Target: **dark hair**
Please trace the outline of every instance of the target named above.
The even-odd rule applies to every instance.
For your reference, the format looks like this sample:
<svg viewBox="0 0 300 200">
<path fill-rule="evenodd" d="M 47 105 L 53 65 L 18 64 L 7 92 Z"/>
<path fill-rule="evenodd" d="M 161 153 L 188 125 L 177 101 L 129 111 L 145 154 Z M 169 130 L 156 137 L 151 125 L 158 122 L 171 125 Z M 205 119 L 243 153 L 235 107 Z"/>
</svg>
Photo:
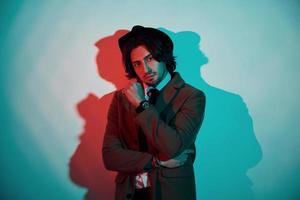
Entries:
<svg viewBox="0 0 300 200">
<path fill-rule="evenodd" d="M 135 48 L 143 44 L 151 54 L 152 54 L 153 58 L 159 62 L 164 62 L 169 73 L 172 74 L 176 67 L 176 63 L 175 58 L 173 55 L 173 43 L 169 36 L 163 32 L 157 29 L 139 26 L 134 26 L 131 31 L 119 39 L 119 46 L 121 50 L 126 73 L 128 78 L 132 78 L 137 77 L 131 62 L 131 51 Z"/>
</svg>

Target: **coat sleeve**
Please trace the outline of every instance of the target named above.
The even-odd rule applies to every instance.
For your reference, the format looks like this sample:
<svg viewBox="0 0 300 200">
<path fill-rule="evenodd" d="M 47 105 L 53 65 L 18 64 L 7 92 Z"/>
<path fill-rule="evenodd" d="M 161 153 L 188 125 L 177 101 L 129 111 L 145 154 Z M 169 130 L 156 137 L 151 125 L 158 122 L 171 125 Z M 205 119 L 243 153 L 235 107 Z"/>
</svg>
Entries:
<svg viewBox="0 0 300 200">
<path fill-rule="evenodd" d="M 118 102 L 119 104 L 118 97 L 118 91 L 114 95 L 113 99 L 108 112 L 107 123 L 103 141 L 102 152 L 103 161 L 106 169 L 119 172 L 128 173 L 138 173 L 144 171 L 145 166 L 147 166 L 152 159 L 152 155 L 148 153 L 131 150 L 126 148 L 121 139 L 119 135 L 120 134 L 119 130 L 123 127 L 119 127 L 119 121 L 118 117 L 119 115 Z"/>
<path fill-rule="evenodd" d="M 154 106 L 150 106 L 150 107 L 139 114 L 136 118 L 137 123 L 141 126 L 146 136 L 158 150 L 161 153 L 168 159 L 173 158 L 178 155 L 183 151 L 188 148 L 195 142 L 196 136 L 202 123 L 204 115 L 205 103 L 205 97 L 204 93 L 196 89 L 185 101 L 179 111 L 175 115 L 174 121 L 169 124 L 165 123 L 160 117 L 159 114 Z"/>
</svg>

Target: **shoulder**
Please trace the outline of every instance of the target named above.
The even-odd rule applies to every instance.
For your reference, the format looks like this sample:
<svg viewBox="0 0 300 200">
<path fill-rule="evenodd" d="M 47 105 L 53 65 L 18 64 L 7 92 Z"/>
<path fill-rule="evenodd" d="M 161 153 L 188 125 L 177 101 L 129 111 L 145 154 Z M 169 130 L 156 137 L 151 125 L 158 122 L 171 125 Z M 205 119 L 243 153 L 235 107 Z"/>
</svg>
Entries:
<svg viewBox="0 0 300 200">
<path fill-rule="evenodd" d="M 203 91 L 185 82 L 185 81 L 178 72 L 175 72 L 173 75 L 173 77 L 171 83 L 174 87 L 175 88 L 179 89 L 179 92 L 185 96 L 194 96 L 194 95 L 198 96 L 205 97 L 205 95 Z"/>
<path fill-rule="evenodd" d="M 205 93 L 201 90 L 187 83 L 185 83 L 181 90 L 181 92 L 183 92 L 187 94 L 187 95 L 194 96 L 200 96 L 205 97 Z"/>
</svg>

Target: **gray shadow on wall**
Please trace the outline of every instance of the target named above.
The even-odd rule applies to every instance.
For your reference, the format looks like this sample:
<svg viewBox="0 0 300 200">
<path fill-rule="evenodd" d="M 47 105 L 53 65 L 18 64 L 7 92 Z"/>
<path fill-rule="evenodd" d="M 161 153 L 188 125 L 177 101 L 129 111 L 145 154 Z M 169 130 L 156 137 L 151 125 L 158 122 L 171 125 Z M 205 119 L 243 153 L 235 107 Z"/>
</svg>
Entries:
<svg viewBox="0 0 300 200">
<path fill-rule="evenodd" d="M 262 152 L 259 144 L 255 136 L 252 120 L 246 105 L 241 96 L 223 90 L 210 85 L 201 77 L 200 70 L 202 66 L 208 63 L 208 58 L 199 50 L 200 36 L 194 32 L 186 31 L 175 33 L 163 28 L 159 28 L 172 38 L 175 47 L 174 52 L 177 63 L 177 70 L 182 76 L 186 82 L 203 91 L 206 96 L 206 108 L 204 120 L 196 141 L 196 158 L 194 166 L 195 171 L 197 194 L 197 199 L 202 200 L 250 200 L 255 199 L 252 190 L 252 183 L 246 172 L 257 165 L 262 157 Z"/>
</svg>

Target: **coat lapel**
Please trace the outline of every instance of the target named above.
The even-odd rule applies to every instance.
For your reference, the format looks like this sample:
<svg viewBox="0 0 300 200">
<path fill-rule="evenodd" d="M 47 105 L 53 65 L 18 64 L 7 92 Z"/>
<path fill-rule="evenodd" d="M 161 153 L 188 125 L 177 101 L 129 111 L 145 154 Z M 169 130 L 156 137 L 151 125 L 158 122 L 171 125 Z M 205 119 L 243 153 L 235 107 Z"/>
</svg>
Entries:
<svg viewBox="0 0 300 200">
<path fill-rule="evenodd" d="M 172 77 L 172 78 L 168 84 L 166 86 L 160 93 L 160 94 L 157 98 L 155 106 L 159 114 L 160 113 L 166 108 L 166 107 L 177 95 L 179 91 L 179 89 L 183 87 L 185 83 L 184 81 L 179 74 L 180 73 L 175 72 Z"/>
<path fill-rule="evenodd" d="M 155 105 L 157 111 L 160 113 L 168 106 L 170 102 L 174 100 L 185 83 L 184 81 L 179 74 L 175 72 L 172 77 L 172 78 L 162 91 L 160 93 L 157 98 Z M 130 131 L 123 137 L 127 138 L 129 136 L 130 139 L 128 139 L 127 143 L 129 143 L 133 141 L 138 141 L 138 133 L 140 129 L 140 126 L 135 123 L 129 123 L 125 125 L 128 126 Z M 125 118 L 129 118 L 130 119 L 134 118 L 137 114 L 135 111 L 135 107 L 128 102 L 127 97 L 123 96 L 124 105 L 126 105 L 126 111 L 123 112 L 128 114 Z M 137 144 L 132 143 L 130 146 L 132 148 L 138 148 Z M 153 152 L 154 151 L 150 144 L 147 149 L 151 152 Z"/>
</svg>

